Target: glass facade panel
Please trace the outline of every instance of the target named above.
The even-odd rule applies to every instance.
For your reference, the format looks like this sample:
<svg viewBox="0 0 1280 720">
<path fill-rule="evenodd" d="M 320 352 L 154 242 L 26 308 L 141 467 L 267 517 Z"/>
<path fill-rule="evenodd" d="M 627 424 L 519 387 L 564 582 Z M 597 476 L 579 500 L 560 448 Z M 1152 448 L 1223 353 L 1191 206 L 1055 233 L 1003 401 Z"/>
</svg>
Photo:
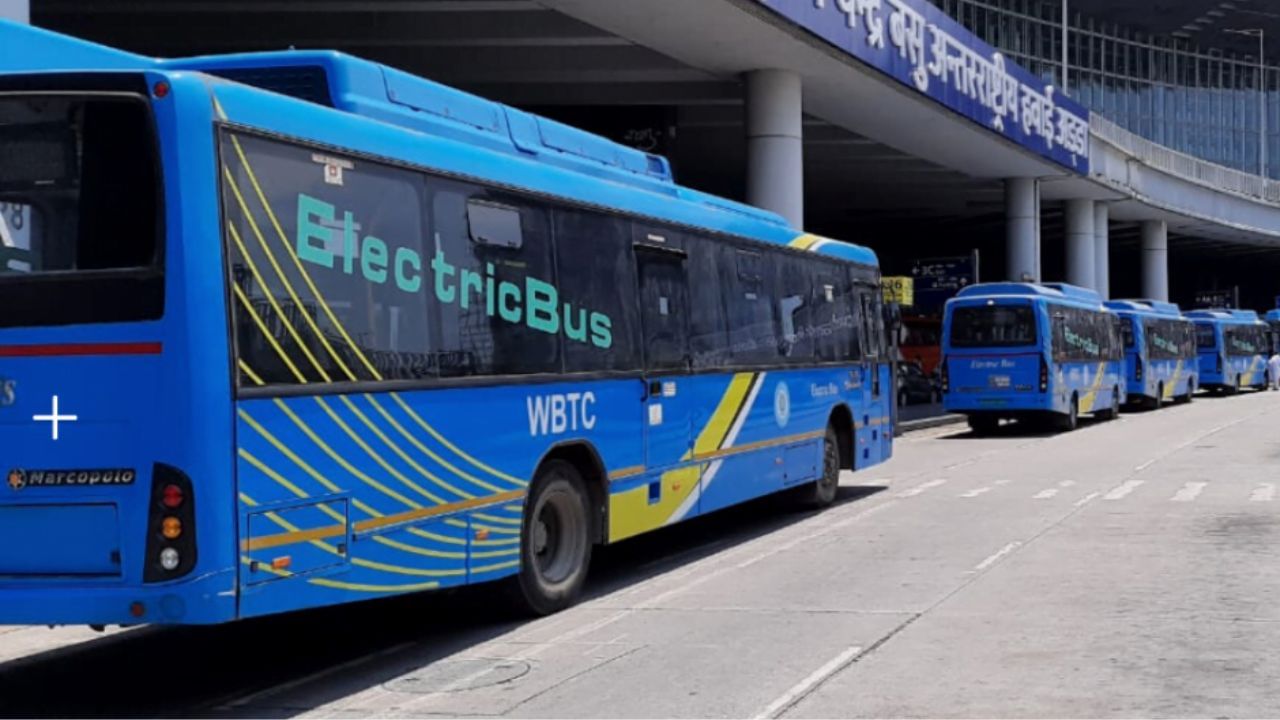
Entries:
<svg viewBox="0 0 1280 720">
<path fill-rule="evenodd" d="M 1255 59 L 1226 57 L 1218 50 L 1202 50 L 1175 38 L 1146 37 L 1126 28 L 1075 15 L 1070 18 L 1068 57 L 1071 64 L 1068 95 L 1124 128 L 1167 147 L 1246 172 L 1259 173 L 1261 161 L 1259 144 L 1263 102 L 1267 120 L 1267 175 L 1280 180 L 1280 68 L 1269 67 L 1262 73 Z M 1061 80 L 1061 2 L 1046 0 L 931 0 L 934 4 L 1033 73 L 1054 83 Z"/>
</svg>

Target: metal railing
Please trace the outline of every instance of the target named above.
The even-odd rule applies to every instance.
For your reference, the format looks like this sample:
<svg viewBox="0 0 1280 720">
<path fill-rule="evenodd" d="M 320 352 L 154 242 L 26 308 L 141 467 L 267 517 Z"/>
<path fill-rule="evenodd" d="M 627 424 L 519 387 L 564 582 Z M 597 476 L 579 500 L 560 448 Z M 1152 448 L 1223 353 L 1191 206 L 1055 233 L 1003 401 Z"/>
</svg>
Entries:
<svg viewBox="0 0 1280 720">
<path fill-rule="evenodd" d="M 1093 136 L 1115 147 L 1155 169 L 1218 191 L 1227 192 L 1255 200 L 1280 205 L 1280 182 L 1203 160 L 1156 143 L 1121 127 L 1114 122 L 1096 113 L 1091 113 L 1090 129 Z"/>
</svg>

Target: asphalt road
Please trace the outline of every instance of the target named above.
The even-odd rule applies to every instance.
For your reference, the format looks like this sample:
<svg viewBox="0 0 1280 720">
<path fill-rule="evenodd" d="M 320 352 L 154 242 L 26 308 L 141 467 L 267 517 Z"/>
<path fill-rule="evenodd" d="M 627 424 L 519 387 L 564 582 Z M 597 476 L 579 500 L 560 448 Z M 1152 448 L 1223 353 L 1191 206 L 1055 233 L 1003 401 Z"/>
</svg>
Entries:
<svg viewBox="0 0 1280 720">
<path fill-rule="evenodd" d="M 845 478 L 838 506 L 817 514 L 787 512 L 768 499 L 599 553 L 587 601 L 569 612 L 528 623 L 504 618 L 481 589 L 272 618 L 213 629 L 135 629 L 99 637 L 80 629 L 0 628 L 0 713 L 11 715 L 142 715 L 424 717 L 445 714 L 527 717 L 1073 717 L 1263 717 L 1280 715 L 1275 679 L 1280 676 L 1279 491 L 1280 393 L 1213 399 L 1087 426 L 1069 435 L 1029 435 L 1010 430 L 981 440 L 954 426 L 902 437 L 893 463 Z"/>
</svg>

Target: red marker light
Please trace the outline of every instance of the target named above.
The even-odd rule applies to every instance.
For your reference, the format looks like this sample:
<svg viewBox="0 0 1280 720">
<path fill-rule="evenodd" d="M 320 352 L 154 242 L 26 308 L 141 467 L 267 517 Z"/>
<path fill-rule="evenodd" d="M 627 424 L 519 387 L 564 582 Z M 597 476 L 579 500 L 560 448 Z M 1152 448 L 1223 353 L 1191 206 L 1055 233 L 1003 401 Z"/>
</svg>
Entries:
<svg viewBox="0 0 1280 720">
<path fill-rule="evenodd" d="M 153 93 L 157 99 L 164 99 L 170 92 L 170 87 L 168 83 L 164 81 L 157 81 L 153 87 Z"/>
<path fill-rule="evenodd" d="M 146 609 L 143 603 L 135 601 L 130 606 L 129 610 L 131 615 L 136 618 L 142 618 L 146 613 Z"/>
<path fill-rule="evenodd" d="M 164 487 L 162 491 L 162 503 L 166 508 L 175 509 L 182 505 L 185 499 L 182 489 L 178 485 L 170 484 Z"/>
</svg>

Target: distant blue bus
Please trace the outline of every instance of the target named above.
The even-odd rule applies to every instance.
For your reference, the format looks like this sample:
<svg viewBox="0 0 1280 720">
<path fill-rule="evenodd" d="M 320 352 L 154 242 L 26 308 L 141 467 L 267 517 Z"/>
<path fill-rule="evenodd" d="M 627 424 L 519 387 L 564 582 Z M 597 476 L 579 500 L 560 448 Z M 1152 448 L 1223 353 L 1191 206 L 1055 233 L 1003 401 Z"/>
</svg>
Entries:
<svg viewBox="0 0 1280 720">
<path fill-rule="evenodd" d="M 1252 310 L 1194 310 L 1185 314 L 1196 326 L 1200 381 L 1205 389 L 1215 393 L 1233 394 L 1244 388 L 1265 389 L 1267 385 L 1267 352 L 1270 346 L 1269 327 Z"/>
<path fill-rule="evenodd" d="M 667 161 L 527 113 L 343 54 L 304 51 L 157 61 L 0 21 L 0 236 L 0 413 L 6 481 L 0 488 L 0 624 L 207 623 L 497 580 L 531 613 L 548 613 L 571 604 L 582 587 L 593 548 L 783 490 L 813 507 L 833 502 L 841 468 L 868 469 L 891 456 L 893 381 L 877 257 L 865 248 L 804 234 L 776 215 L 675 185 Z"/>
<path fill-rule="evenodd" d="M 1126 357 L 1125 371 L 1128 402 L 1158 409 L 1167 401 L 1191 402 L 1198 387 L 1198 359 L 1194 324 L 1184 317 L 1176 304 L 1151 300 L 1115 300 L 1105 304 L 1120 317 L 1121 335 Z"/>
<path fill-rule="evenodd" d="M 1274 309 L 1266 312 L 1264 319 L 1268 326 L 1269 330 L 1269 342 L 1270 353 L 1273 354 L 1280 352 L 1280 309 Z"/>
<path fill-rule="evenodd" d="M 992 432 L 1001 420 L 1052 420 L 1060 429 L 1075 429 L 1080 415 L 1090 413 L 1103 420 L 1115 418 L 1125 398 L 1124 362 L 1117 315 L 1106 308 L 1098 294 L 1090 290 L 1063 284 L 994 283 L 969 286 L 947 303 L 944 316 L 942 379 L 945 410 L 966 415 L 975 434 Z"/>
</svg>

